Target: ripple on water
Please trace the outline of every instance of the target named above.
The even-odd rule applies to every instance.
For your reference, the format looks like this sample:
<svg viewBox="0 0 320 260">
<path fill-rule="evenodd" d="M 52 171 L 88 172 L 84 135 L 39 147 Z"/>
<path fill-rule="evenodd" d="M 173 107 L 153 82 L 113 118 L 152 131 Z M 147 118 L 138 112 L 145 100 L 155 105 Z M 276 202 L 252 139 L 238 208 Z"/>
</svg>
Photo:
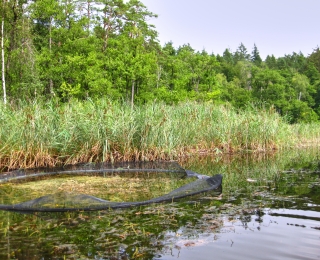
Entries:
<svg viewBox="0 0 320 260">
<path fill-rule="evenodd" d="M 278 259 L 320 259 L 320 231 L 313 227 L 320 227 L 320 212 L 298 210 L 280 209 L 264 209 L 265 214 L 259 218 L 255 215 L 251 215 L 248 222 L 244 222 L 239 218 L 235 221 L 229 221 L 227 217 L 224 220 L 223 228 L 217 234 L 203 234 L 194 239 L 181 236 L 181 238 L 176 241 L 175 246 L 170 255 L 165 255 L 160 259 L 171 259 L 179 257 L 181 259 L 208 259 L 213 256 L 216 259 L 259 259 L 263 260 Z"/>
</svg>

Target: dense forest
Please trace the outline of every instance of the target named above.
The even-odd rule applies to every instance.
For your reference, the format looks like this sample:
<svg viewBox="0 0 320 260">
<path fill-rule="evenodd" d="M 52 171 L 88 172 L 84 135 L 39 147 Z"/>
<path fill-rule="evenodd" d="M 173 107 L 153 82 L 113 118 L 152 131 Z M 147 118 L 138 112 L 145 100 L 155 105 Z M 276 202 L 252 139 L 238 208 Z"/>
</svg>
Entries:
<svg viewBox="0 0 320 260">
<path fill-rule="evenodd" d="M 137 104 L 160 101 L 170 104 L 187 101 L 209 102 L 219 104 L 229 103 L 238 109 L 250 105 L 276 110 L 291 123 L 317 121 L 320 116 L 320 51 L 318 46 L 306 56 L 301 53 L 294 53 L 277 58 L 271 54 L 263 61 L 255 44 L 250 51 L 241 42 L 235 52 L 227 48 L 222 55 L 211 54 L 204 51 L 196 51 L 188 44 L 175 48 L 171 42 L 161 46 L 158 41 L 156 28 L 150 22 L 156 15 L 148 10 L 141 1 L 133 0 L 126 2 L 122 0 L 47 0 L 37 1 L 21 0 L 13 1 L 3 0 L 0 7 L 1 21 L 1 91 L 4 103 L 16 102 L 18 100 L 55 99 L 65 102 L 71 99 L 93 99 L 103 97 L 113 100 L 121 100 Z"/>
</svg>

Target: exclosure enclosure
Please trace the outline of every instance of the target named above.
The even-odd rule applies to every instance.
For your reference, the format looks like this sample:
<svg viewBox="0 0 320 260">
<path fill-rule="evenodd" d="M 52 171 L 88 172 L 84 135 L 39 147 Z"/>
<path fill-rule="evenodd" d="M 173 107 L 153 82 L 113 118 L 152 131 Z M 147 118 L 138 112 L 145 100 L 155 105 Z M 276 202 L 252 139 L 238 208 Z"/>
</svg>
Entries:
<svg viewBox="0 0 320 260">
<path fill-rule="evenodd" d="M 212 177 L 202 175 L 192 171 L 183 169 L 177 162 L 127 162 L 114 164 L 103 163 L 95 164 L 85 164 L 55 168 L 45 168 L 29 170 L 18 170 L 4 173 L 0 175 L 0 185 L 2 189 L 0 209 L 4 210 L 22 212 L 56 212 L 79 211 L 91 211 L 131 207 L 164 202 L 172 202 L 186 197 L 208 192 L 222 193 L 222 175 L 218 174 Z"/>
</svg>

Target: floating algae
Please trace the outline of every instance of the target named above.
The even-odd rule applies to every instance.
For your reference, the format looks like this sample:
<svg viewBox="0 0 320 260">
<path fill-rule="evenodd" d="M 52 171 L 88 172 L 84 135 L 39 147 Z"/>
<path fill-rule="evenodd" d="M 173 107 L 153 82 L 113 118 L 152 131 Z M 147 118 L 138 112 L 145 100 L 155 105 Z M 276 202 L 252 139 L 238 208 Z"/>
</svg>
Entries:
<svg viewBox="0 0 320 260">
<path fill-rule="evenodd" d="M 115 167 L 114 165 L 100 164 L 89 164 L 71 168 L 43 170 L 10 172 L 3 175 L 0 181 L 2 183 L 2 202 L 0 209 L 14 211 L 27 212 L 46 211 L 50 212 L 75 211 L 83 210 L 87 211 L 100 210 L 112 208 L 126 208 L 154 203 L 167 202 L 202 193 L 214 190 L 219 190 L 222 180 L 222 176 L 218 175 L 211 177 L 199 174 L 182 168 L 176 163 L 138 163 L 126 163 L 125 167 Z"/>
</svg>

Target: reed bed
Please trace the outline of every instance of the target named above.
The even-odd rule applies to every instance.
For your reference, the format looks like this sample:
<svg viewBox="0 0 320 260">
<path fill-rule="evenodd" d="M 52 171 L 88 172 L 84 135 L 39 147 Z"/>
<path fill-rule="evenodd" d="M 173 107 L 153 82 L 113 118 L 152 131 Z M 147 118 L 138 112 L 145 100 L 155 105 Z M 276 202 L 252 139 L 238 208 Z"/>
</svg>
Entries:
<svg viewBox="0 0 320 260">
<path fill-rule="evenodd" d="M 267 151 L 309 142 L 313 144 L 319 140 L 320 134 L 319 124 L 307 125 L 289 125 L 273 110 L 262 110 L 251 108 L 239 111 L 227 105 L 215 105 L 211 103 L 182 103 L 172 106 L 161 103 L 154 103 L 138 106 L 133 109 L 128 104 L 113 102 L 103 99 L 94 101 L 90 100 L 82 101 L 72 100 L 68 103 L 60 103 L 56 101 L 24 103 L 9 105 L 0 104 L 0 166 L 2 170 L 45 166 L 52 166 L 85 162 L 177 159 L 183 156 L 202 153 L 233 153 L 241 151 Z"/>
</svg>

